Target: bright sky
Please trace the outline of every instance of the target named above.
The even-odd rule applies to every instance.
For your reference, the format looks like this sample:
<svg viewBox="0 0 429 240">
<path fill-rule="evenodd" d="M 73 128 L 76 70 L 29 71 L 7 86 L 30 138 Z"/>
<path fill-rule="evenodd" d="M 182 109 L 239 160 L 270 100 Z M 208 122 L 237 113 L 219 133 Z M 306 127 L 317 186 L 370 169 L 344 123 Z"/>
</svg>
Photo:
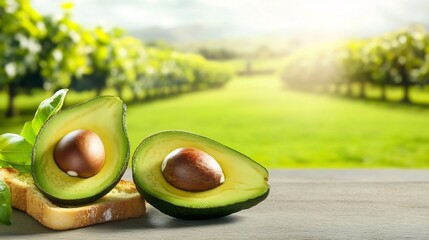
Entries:
<svg viewBox="0 0 429 240">
<path fill-rule="evenodd" d="M 387 31 L 412 23 L 424 23 L 429 27 L 429 1 L 424 0 L 299 0 L 75 0 L 74 18 L 79 22 L 86 25 L 104 24 L 110 26 L 117 26 L 127 29 L 137 29 L 155 26 L 168 27 L 196 24 L 214 27 L 224 27 L 250 33 L 275 32 L 283 34 L 292 34 L 312 32 L 321 32 L 334 34 L 369 35 Z M 50 13 L 59 12 L 59 4 L 53 4 L 53 0 L 32 0 L 33 6 L 42 13 Z"/>
</svg>

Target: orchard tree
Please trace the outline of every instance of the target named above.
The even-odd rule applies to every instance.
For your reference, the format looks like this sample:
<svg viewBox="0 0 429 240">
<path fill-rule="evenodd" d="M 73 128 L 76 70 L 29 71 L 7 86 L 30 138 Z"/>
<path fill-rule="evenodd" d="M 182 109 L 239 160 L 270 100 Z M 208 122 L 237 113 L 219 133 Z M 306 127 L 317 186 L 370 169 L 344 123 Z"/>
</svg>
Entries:
<svg viewBox="0 0 429 240">
<path fill-rule="evenodd" d="M 63 87 L 69 87 L 72 79 L 76 78 L 78 79 L 90 71 L 90 61 L 88 56 L 90 51 L 92 50 L 91 45 L 94 41 L 90 32 L 85 30 L 78 24 L 71 19 L 71 10 L 73 5 L 69 3 L 62 5 L 64 11 L 62 15 L 58 16 L 47 16 L 43 18 L 48 30 L 48 34 L 42 39 L 42 51 L 40 63 L 41 73 L 45 81 L 44 89 L 52 90 Z"/>
<path fill-rule="evenodd" d="M 343 58 L 343 63 L 345 75 L 347 86 L 347 96 L 353 96 L 353 85 L 355 82 L 359 82 L 362 90 L 364 87 L 364 83 L 366 76 L 367 70 L 365 67 L 363 56 L 363 47 L 365 43 L 363 40 L 353 40 L 346 43 L 346 49 Z M 361 89 L 360 96 L 365 94 Z"/>
<path fill-rule="evenodd" d="M 390 43 L 383 38 L 377 38 L 371 40 L 370 46 L 370 50 L 368 53 L 368 59 L 370 78 L 372 83 L 380 87 L 380 100 L 386 100 L 387 98 L 386 94 L 387 86 L 392 84 L 390 73 L 391 66 L 388 60 L 388 55 L 390 51 Z"/>
<path fill-rule="evenodd" d="M 107 82 L 108 86 L 112 87 L 116 90 L 119 97 L 122 97 L 123 92 L 123 88 L 132 86 L 135 84 L 137 77 L 137 68 L 138 64 L 141 64 L 141 59 L 144 55 L 143 47 L 141 42 L 137 39 L 126 36 L 122 36 L 119 32 L 115 34 L 115 37 L 112 41 L 112 60 L 109 66 L 110 70 L 109 77 Z"/>
<path fill-rule="evenodd" d="M 390 67 L 390 74 L 394 83 L 401 86 L 403 89 L 403 97 L 402 102 L 409 103 L 410 101 L 409 91 L 411 86 L 417 84 L 420 79 L 419 76 L 419 72 L 426 61 L 427 35 L 422 28 L 417 27 L 396 32 L 386 37 L 390 43 L 391 48 L 387 55 L 387 60 Z"/>
<path fill-rule="evenodd" d="M 91 41 L 87 41 L 88 46 L 87 47 L 89 51 L 88 55 L 89 61 L 89 69 L 81 79 L 75 77 L 73 78 L 71 87 L 78 91 L 93 90 L 95 89 L 97 96 L 101 95 L 101 91 L 106 88 L 107 84 L 107 80 L 110 74 L 110 68 L 113 58 L 112 34 L 104 29 L 103 27 L 98 26 L 91 31 L 92 38 L 87 38 Z"/>
<path fill-rule="evenodd" d="M 41 17 L 31 6 L 29 0 L 0 0 L 0 17 L 1 21 L 0 28 L 0 86 L 7 86 L 8 90 L 8 104 L 6 112 L 6 117 L 11 117 L 17 114 L 14 100 L 17 95 L 20 88 L 27 87 L 34 87 L 41 86 L 41 80 L 37 73 L 41 50 L 40 39 L 46 35 L 46 28 Z"/>
<path fill-rule="evenodd" d="M 422 43 L 424 46 L 424 48 L 425 54 L 423 63 L 420 68 L 416 71 L 413 73 L 415 74 L 417 78 L 419 83 L 424 86 L 429 84 L 429 36 L 427 35 L 426 34 Z"/>
</svg>

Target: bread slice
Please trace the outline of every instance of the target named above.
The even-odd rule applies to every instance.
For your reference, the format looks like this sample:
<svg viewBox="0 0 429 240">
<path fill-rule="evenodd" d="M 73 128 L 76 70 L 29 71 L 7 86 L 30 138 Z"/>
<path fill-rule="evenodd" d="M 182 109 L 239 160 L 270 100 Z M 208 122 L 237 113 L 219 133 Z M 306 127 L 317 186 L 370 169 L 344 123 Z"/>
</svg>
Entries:
<svg viewBox="0 0 429 240">
<path fill-rule="evenodd" d="M 137 191 L 134 184 L 129 181 L 121 180 L 114 189 L 100 199 L 88 205 L 76 206 L 60 206 L 55 204 L 46 198 L 36 187 L 30 174 L 20 174 L 17 170 L 9 168 L 0 168 L 0 178 L 11 188 L 12 202 L 12 207 L 19 209 L 26 212 L 46 227 L 56 230 L 64 230 L 78 228 L 100 223 L 139 217 L 145 213 L 146 209 L 145 201 Z"/>
</svg>

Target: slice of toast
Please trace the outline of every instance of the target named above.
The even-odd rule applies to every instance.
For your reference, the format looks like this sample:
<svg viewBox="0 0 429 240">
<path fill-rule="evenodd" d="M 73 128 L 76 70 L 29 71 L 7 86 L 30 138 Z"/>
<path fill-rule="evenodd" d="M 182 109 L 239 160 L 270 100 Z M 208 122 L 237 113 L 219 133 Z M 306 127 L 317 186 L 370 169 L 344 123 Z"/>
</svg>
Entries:
<svg viewBox="0 0 429 240">
<path fill-rule="evenodd" d="M 36 187 L 30 174 L 20 174 L 17 170 L 9 168 L 0 168 L 0 178 L 11 188 L 12 202 L 12 207 L 19 209 L 26 212 L 46 227 L 56 230 L 64 230 L 78 228 L 100 223 L 139 217 L 145 213 L 146 208 L 145 201 L 137 191 L 134 184 L 129 181 L 121 180 L 108 194 L 91 204 L 79 206 L 59 206 L 47 199 Z"/>
</svg>

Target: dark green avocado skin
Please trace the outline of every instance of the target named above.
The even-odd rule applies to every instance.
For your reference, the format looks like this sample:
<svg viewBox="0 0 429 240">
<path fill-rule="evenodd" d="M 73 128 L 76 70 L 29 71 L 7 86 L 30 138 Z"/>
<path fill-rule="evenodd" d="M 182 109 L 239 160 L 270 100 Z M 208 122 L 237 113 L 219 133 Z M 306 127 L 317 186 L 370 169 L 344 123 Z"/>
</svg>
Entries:
<svg viewBox="0 0 429 240">
<path fill-rule="evenodd" d="M 104 196 L 108 193 L 117 185 L 121 178 L 120 177 L 113 182 L 112 181 L 112 185 L 100 192 L 91 197 L 79 199 L 63 199 L 57 198 L 48 194 L 44 192 L 42 192 L 44 196 L 53 202 L 61 206 L 62 207 L 76 207 L 82 205 L 86 205 L 94 202 Z M 123 174 L 124 173 L 121 173 L 121 177 Z"/>
<path fill-rule="evenodd" d="M 201 209 L 197 208 L 190 208 L 176 205 L 155 197 L 149 194 L 142 189 L 137 185 L 136 186 L 137 189 L 147 202 L 160 211 L 165 214 L 176 218 L 188 220 L 196 220 L 217 218 L 226 216 L 242 210 L 250 208 L 256 205 L 264 200 L 268 197 L 270 191 L 269 187 L 265 193 L 252 199 L 249 199 L 245 201 L 223 206 L 220 206 L 212 208 Z"/>
</svg>

